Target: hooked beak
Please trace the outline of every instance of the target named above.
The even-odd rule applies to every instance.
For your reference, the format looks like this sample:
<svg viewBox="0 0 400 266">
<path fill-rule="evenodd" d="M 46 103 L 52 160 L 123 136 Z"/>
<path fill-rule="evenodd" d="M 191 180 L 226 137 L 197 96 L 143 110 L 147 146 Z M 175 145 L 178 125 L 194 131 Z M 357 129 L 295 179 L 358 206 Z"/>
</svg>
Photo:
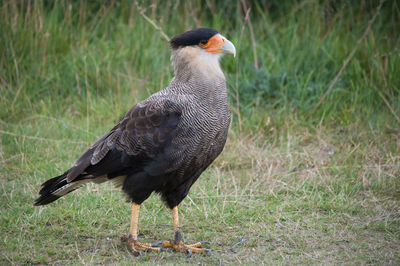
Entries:
<svg viewBox="0 0 400 266">
<path fill-rule="evenodd" d="M 223 36 L 219 34 L 216 34 L 216 35 L 210 38 L 207 44 L 199 46 L 204 49 L 205 49 L 206 52 L 210 53 L 219 54 L 217 53 L 229 54 L 233 54 L 235 58 L 236 52 L 236 50 L 233 44 L 227 39 Z"/>
<path fill-rule="evenodd" d="M 224 53 L 233 54 L 234 58 L 236 55 L 236 51 L 235 47 L 232 42 L 228 41 L 230 40 L 225 39 L 225 43 L 222 47 L 221 50 L 225 51 L 224 52 Z"/>
</svg>

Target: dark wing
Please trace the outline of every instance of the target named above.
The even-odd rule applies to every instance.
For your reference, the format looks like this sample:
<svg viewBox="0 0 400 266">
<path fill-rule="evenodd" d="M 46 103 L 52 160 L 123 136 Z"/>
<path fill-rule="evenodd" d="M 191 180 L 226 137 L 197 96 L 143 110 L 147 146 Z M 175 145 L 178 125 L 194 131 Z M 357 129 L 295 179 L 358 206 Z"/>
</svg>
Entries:
<svg viewBox="0 0 400 266">
<path fill-rule="evenodd" d="M 124 169 L 130 168 L 134 167 L 135 160 L 145 159 L 150 160 L 163 151 L 176 135 L 182 112 L 181 106 L 173 101 L 163 98 L 157 100 L 149 101 L 136 105 L 129 111 L 125 115 L 113 129 L 95 142 L 76 162 L 74 166 L 68 171 L 67 178 L 68 183 L 72 181 L 82 174 L 88 175 L 92 178 L 115 173 L 123 173 Z"/>
</svg>

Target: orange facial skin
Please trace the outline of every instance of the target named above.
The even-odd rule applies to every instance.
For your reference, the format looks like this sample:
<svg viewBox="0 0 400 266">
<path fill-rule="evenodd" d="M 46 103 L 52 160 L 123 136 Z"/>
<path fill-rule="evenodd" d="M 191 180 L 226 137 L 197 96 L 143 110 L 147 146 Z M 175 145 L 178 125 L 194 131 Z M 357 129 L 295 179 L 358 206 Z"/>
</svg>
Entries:
<svg viewBox="0 0 400 266">
<path fill-rule="evenodd" d="M 210 38 L 206 44 L 201 44 L 200 42 L 199 46 L 205 50 L 207 52 L 215 54 L 217 53 L 221 53 L 223 52 L 222 48 L 226 41 L 226 39 L 222 36 L 219 34 L 217 34 Z"/>
</svg>

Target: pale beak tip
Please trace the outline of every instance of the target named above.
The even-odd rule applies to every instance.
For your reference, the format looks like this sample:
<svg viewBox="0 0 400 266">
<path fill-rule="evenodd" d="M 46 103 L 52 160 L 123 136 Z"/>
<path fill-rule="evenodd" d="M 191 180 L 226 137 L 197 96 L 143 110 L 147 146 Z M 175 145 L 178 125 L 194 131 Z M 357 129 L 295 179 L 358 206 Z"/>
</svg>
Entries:
<svg viewBox="0 0 400 266">
<path fill-rule="evenodd" d="M 236 56 L 236 50 L 234 45 L 229 40 L 225 39 L 225 43 L 222 48 L 222 50 L 226 53 L 234 54 L 233 55 L 235 59 Z"/>
</svg>

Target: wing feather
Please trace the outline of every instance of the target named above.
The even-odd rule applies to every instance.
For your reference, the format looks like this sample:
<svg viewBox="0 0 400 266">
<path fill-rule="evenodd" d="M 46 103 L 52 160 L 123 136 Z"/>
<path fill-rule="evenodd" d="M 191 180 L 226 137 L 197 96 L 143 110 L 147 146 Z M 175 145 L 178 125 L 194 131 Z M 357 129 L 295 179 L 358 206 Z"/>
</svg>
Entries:
<svg viewBox="0 0 400 266">
<path fill-rule="evenodd" d="M 133 163 L 132 158 L 143 156 L 147 158 L 155 158 L 170 142 L 176 134 L 182 113 L 182 108 L 180 104 L 165 98 L 162 98 L 157 100 L 149 101 L 136 105 L 129 111 L 124 116 L 114 128 L 95 142 L 76 162 L 73 168 L 68 171 L 67 179 L 69 183 L 85 171 L 92 176 L 103 176 L 112 173 L 123 171 L 127 166 L 126 162 Z M 129 155 L 129 160 L 126 159 Z"/>
</svg>

